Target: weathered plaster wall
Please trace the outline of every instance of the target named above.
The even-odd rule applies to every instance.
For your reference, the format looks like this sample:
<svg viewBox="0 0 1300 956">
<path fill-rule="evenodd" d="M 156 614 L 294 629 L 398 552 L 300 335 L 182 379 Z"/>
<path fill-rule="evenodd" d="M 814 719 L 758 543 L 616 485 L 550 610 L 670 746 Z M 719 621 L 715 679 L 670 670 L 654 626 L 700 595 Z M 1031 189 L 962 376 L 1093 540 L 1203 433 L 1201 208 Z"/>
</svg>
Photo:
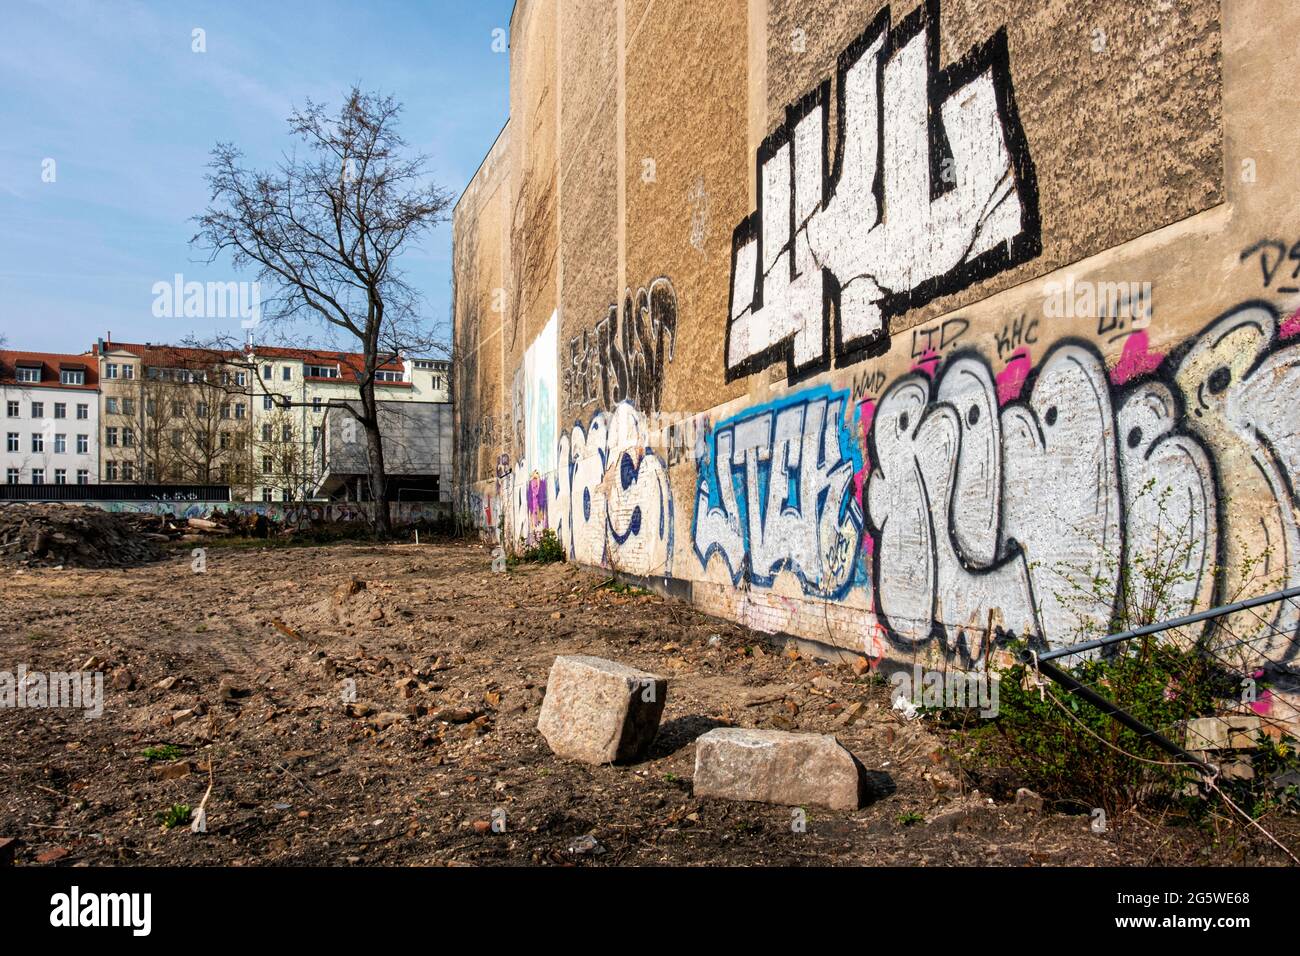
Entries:
<svg viewBox="0 0 1300 956">
<path fill-rule="evenodd" d="M 507 291 L 510 196 L 510 125 L 506 124 L 455 209 L 453 219 L 453 295 L 455 364 L 453 385 L 455 452 L 459 505 L 484 526 L 495 527 L 502 511 L 495 487 L 497 461 L 509 436 L 504 415 L 501 356 L 503 323 L 507 310 Z"/>
<path fill-rule="evenodd" d="M 1183 532 L 1177 606 L 1190 609 L 1300 581 L 1300 420 L 1292 394 L 1300 380 L 1299 131 L 1284 103 L 1296 71 L 1300 9 L 1288 2 L 977 0 L 883 4 L 876 0 L 613 0 L 520 0 L 513 22 L 510 144 L 495 149 L 456 210 L 456 322 L 461 361 L 462 502 L 511 543 L 554 528 L 575 560 L 648 577 L 723 616 L 851 651 L 972 663 L 1010 630 L 1055 647 L 1108 624 L 1118 573 Z M 1296 659 L 1297 611 L 1282 605 L 1263 622 L 1238 621 L 1254 661 Z M 530 463 L 528 430 L 553 424 L 517 410 L 556 382 L 555 456 Z M 1068 601 L 1073 581 L 1100 580 L 1090 601 Z M 520 216 L 520 197 L 554 215 Z M 509 289 L 495 314 L 488 288 Z M 532 199 L 524 180 L 547 184 Z"/>
</svg>

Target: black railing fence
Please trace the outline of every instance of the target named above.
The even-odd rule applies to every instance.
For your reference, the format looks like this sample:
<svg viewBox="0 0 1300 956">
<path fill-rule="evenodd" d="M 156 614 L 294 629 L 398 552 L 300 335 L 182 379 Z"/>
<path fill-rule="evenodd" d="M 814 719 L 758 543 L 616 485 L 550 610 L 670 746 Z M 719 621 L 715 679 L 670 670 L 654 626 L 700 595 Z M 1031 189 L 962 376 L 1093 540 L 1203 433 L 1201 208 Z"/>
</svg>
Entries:
<svg viewBox="0 0 1300 956">
<path fill-rule="evenodd" d="M 227 502 L 231 500 L 230 485 L 174 485 L 107 483 L 85 484 L 27 484 L 0 484 L 0 501 L 54 502 L 67 501 L 155 501 L 178 502 Z"/>
</svg>

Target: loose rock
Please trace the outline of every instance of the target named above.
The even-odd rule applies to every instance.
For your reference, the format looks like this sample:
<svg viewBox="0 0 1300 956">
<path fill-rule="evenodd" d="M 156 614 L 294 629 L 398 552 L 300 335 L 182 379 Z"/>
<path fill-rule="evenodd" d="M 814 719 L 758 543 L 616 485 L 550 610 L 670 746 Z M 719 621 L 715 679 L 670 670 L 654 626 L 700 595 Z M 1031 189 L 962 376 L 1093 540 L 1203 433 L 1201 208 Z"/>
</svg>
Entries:
<svg viewBox="0 0 1300 956">
<path fill-rule="evenodd" d="M 598 764 L 639 759 L 647 752 L 656 735 L 667 694 L 667 678 L 593 656 L 558 656 L 551 669 L 537 727 L 555 754 L 563 758 Z"/>
<path fill-rule="evenodd" d="M 698 797 L 711 797 L 797 806 L 818 805 L 836 809 L 857 809 L 862 805 L 864 794 L 864 771 L 857 759 L 831 736 L 738 728 L 719 728 L 704 734 L 697 742 L 693 793 Z"/>
</svg>

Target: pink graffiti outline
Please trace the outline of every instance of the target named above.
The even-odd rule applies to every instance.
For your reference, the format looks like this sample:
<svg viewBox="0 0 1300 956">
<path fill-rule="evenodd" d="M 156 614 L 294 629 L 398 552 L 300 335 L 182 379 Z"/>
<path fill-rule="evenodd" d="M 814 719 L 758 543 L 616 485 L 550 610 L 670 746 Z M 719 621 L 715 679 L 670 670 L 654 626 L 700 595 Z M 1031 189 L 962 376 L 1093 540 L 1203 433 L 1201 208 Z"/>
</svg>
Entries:
<svg viewBox="0 0 1300 956">
<path fill-rule="evenodd" d="M 1155 371 L 1165 359 L 1165 353 L 1151 351 L 1147 333 L 1144 329 L 1133 333 L 1127 338 L 1120 358 L 1110 373 L 1111 383 L 1120 387 L 1132 379 Z"/>
</svg>

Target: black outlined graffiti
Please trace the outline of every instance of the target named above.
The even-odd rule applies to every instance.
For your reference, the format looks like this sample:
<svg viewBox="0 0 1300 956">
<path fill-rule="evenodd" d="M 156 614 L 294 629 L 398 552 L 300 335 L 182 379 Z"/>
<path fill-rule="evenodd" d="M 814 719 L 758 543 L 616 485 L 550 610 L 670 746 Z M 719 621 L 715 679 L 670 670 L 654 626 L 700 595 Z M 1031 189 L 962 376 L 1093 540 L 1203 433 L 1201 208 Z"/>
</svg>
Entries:
<svg viewBox="0 0 1300 956">
<path fill-rule="evenodd" d="M 1239 260 L 1244 263 L 1258 254 L 1264 288 L 1269 289 L 1277 278 L 1278 284 L 1273 290 L 1280 294 L 1291 294 L 1300 293 L 1300 239 L 1289 246 L 1279 239 L 1264 239 L 1243 250 Z M 1282 265 L 1294 262 L 1294 268 L 1283 269 Z"/>
<path fill-rule="evenodd" d="M 728 382 L 785 359 L 787 379 L 792 383 L 830 368 L 832 324 L 836 365 L 845 365 L 888 349 L 890 318 L 1039 255 L 1041 248 L 1036 175 L 1014 101 L 1005 29 L 946 68 L 939 68 L 939 1 L 929 0 L 892 29 L 888 7 L 840 56 L 836 80 L 838 134 L 833 164 L 827 162 L 829 79 L 787 109 L 785 121 L 759 147 L 756 162 L 758 209 L 738 225 L 733 236 L 729 316 L 724 363 Z"/>
<path fill-rule="evenodd" d="M 969 321 L 963 318 L 957 317 L 933 325 L 913 328 L 912 333 L 911 357 L 915 360 L 936 356 L 953 348 L 969 328 Z"/>
<path fill-rule="evenodd" d="M 610 305 L 607 316 L 592 329 L 570 339 L 568 364 L 563 371 L 566 400 L 579 409 L 596 401 L 604 409 L 613 409 L 619 402 L 628 401 L 640 412 L 653 413 L 660 411 L 664 371 L 673 356 L 677 324 L 677 296 L 668 277 L 657 277 L 646 287 L 625 294 L 620 321 L 618 305 Z"/>
<path fill-rule="evenodd" d="M 1038 343 L 1039 319 L 1029 318 L 1023 314 L 1004 324 L 996 334 L 997 358 L 1002 362 L 1007 361 L 1015 351 L 1023 346 L 1031 346 Z"/>
<path fill-rule="evenodd" d="M 1081 626 L 1103 631 L 1111 622 L 1121 569 L 1148 563 L 1177 536 L 1178 577 L 1169 585 L 1175 612 L 1184 612 L 1245 595 L 1300 584 L 1300 497 L 1291 478 L 1300 470 L 1300 422 L 1294 398 L 1300 388 L 1300 325 L 1284 322 L 1266 302 L 1248 302 L 1222 315 L 1169 356 L 1157 355 L 1151 371 L 1130 379 L 1107 370 L 1095 344 L 1067 338 L 1054 343 L 1026 382 L 1022 397 L 1006 400 L 986 358 L 972 350 L 953 353 L 932 375 L 916 371 L 894 381 L 874 408 L 868 442 L 869 475 L 864 496 L 878 618 L 892 642 L 906 648 L 938 639 L 946 653 L 969 662 L 980 659 L 999 628 L 1053 647 L 1078 639 Z M 1292 660 L 1300 649 L 1300 610 L 1284 601 L 1265 616 L 1231 622 L 1248 662 Z"/>
</svg>

